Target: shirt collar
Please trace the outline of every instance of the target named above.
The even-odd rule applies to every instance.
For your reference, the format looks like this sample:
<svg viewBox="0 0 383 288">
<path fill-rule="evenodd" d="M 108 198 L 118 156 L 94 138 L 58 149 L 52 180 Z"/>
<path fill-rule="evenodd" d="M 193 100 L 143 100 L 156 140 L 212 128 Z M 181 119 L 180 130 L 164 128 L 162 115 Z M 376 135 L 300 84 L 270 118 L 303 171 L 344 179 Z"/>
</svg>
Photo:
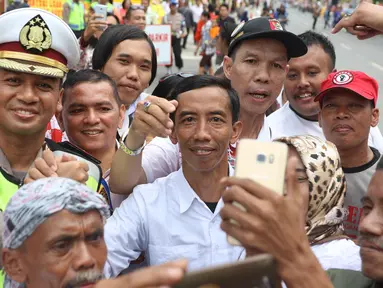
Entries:
<svg viewBox="0 0 383 288">
<path fill-rule="evenodd" d="M 178 172 L 179 173 L 177 176 L 179 180 L 180 181 L 176 181 L 178 185 L 179 194 L 180 212 L 181 214 L 187 211 L 191 206 L 194 200 L 197 199 L 197 201 L 203 202 L 195 192 L 189 184 L 186 179 L 181 168 Z M 230 164 L 229 165 L 229 176 L 233 176 L 234 174 L 234 170 Z M 218 204 L 217 207 L 218 209 Z"/>
<path fill-rule="evenodd" d="M 266 115 L 264 116 L 264 120 L 262 128 L 260 131 L 258 136 L 257 139 L 262 141 L 266 141 L 268 142 L 272 140 L 272 133 L 269 125 L 268 122 Z"/>
</svg>

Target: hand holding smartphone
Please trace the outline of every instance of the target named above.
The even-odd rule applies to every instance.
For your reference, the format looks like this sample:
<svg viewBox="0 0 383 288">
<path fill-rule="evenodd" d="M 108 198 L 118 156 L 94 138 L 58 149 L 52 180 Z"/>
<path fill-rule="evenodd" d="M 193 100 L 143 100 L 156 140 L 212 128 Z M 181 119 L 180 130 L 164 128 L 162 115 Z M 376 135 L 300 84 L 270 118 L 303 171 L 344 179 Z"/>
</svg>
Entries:
<svg viewBox="0 0 383 288">
<path fill-rule="evenodd" d="M 236 160 L 235 176 L 241 178 L 248 178 L 283 196 L 284 190 L 285 175 L 288 156 L 288 147 L 285 143 L 277 142 L 263 142 L 251 139 L 243 139 L 239 141 Z M 228 235 L 228 242 L 233 245 L 241 246 L 241 243 L 232 237 Z M 244 207 L 240 204 L 235 202 L 233 204 L 242 210 L 246 211 Z M 236 222 L 232 220 L 234 224 Z"/>
</svg>

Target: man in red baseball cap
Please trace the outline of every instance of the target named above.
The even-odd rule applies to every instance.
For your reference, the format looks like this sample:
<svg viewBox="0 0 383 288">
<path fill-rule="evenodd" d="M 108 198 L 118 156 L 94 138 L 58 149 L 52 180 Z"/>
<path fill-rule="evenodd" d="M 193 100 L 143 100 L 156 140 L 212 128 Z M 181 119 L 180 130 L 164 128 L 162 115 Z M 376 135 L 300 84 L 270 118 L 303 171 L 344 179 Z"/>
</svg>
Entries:
<svg viewBox="0 0 383 288">
<path fill-rule="evenodd" d="M 319 101 L 321 109 L 319 116 L 319 123 L 327 140 L 331 141 L 336 145 L 339 152 L 343 169 L 346 177 L 347 185 L 347 190 L 345 198 L 345 207 L 349 212 L 347 217 L 344 222 L 344 227 L 347 235 L 352 238 L 356 238 L 358 231 L 359 222 L 362 211 L 361 198 L 365 196 L 366 189 L 376 168 L 377 163 L 381 156 L 378 150 L 368 146 L 369 128 L 377 126 L 379 119 L 379 111 L 376 107 L 378 96 L 378 85 L 376 80 L 359 71 L 344 70 L 336 72 L 330 74 L 322 84 L 320 92 L 314 101 Z"/>
</svg>

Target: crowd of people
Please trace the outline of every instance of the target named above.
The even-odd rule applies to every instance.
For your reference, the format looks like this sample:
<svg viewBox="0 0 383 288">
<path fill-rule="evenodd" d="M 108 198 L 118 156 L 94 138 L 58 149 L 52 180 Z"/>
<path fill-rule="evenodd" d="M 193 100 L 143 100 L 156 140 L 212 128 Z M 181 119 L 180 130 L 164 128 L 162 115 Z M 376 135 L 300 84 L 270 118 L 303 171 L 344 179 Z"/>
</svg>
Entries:
<svg viewBox="0 0 383 288">
<path fill-rule="evenodd" d="M 15 9 L 0 16 L 0 27 L 7 27 L 0 36 L 0 221 L 2 250 L 0 284 L 7 288 L 82 287 L 124 287 L 137 288 L 170 287 L 183 279 L 185 273 L 229 263 L 234 263 L 261 253 L 271 254 L 275 261 L 280 287 L 380 287 L 383 282 L 383 176 L 383 137 L 379 129 L 378 82 L 362 71 L 337 70 L 335 49 L 330 40 L 321 34 L 311 31 L 296 35 L 285 30 L 281 17 L 256 17 L 235 25 L 227 4 L 220 5 L 218 19 L 213 5 L 205 12 L 203 3 L 181 5 L 173 0 L 168 3 L 169 11 L 156 21 L 171 24 L 176 67 L 183 68 L 182 60 L 177 55 L 187 43 L 184 39 L 192 31 L 202 53 L 199 75 L 171 73 L 161 78 L 151 95 L 145 92 L 155 79 L 157 72 L 156 49 L 144 29 L 151 12 L 150 5 L 135 6 L 126 1 L 118 13 L 111 8 L 105 20 L 90 12 L 87 26 L 80 1 L 65 2 L 63 19 L 37 8 Z M 277 141 L 288 145 L 288 154 L 284 195 L 279 195 L 252 180 L 235 177 L 237 145 L 241 139 L 254 139 L 265 142 Z M 360 39 L 367 39 L 383 33 L 383 7 L 362 1 L 356 10 L 342 18 L 331 31 L 336 34 L 343 28 Z M 212 56 L 217 50 L 219 41 L 222 66 L 216 71 L 212 70 Z M 228 236 L 238 239 L 240 246 L 229 245 Z"/>
</svg>

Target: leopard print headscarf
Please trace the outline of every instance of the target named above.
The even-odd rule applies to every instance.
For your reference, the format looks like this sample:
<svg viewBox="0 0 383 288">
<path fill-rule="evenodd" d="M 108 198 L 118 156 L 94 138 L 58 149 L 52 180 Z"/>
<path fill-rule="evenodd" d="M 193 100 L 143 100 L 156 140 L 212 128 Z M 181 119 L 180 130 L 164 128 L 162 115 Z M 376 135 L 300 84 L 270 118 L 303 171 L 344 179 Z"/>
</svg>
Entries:
<svg viewBox="0 0 383 288">
<path fill-rule="evenodd" d="M 309 239 L 311 245 L 324 242 L 330 237 L 330 239 L 337 238 L 345 238 L 343 226 L 343 221 L 346 211 L 343 207 L 346 188 L 345 177 L 340 162 L 340 158 L 335 145 L 328 141 L 324 141 L 317 137 L 306 135 L 304 136 L 285 137 L 275 140 L 294 146 L 298 153 L 305 167 L 309 182 L 309 204 L 306 222 L 306 233 Z"/>
</svg>

